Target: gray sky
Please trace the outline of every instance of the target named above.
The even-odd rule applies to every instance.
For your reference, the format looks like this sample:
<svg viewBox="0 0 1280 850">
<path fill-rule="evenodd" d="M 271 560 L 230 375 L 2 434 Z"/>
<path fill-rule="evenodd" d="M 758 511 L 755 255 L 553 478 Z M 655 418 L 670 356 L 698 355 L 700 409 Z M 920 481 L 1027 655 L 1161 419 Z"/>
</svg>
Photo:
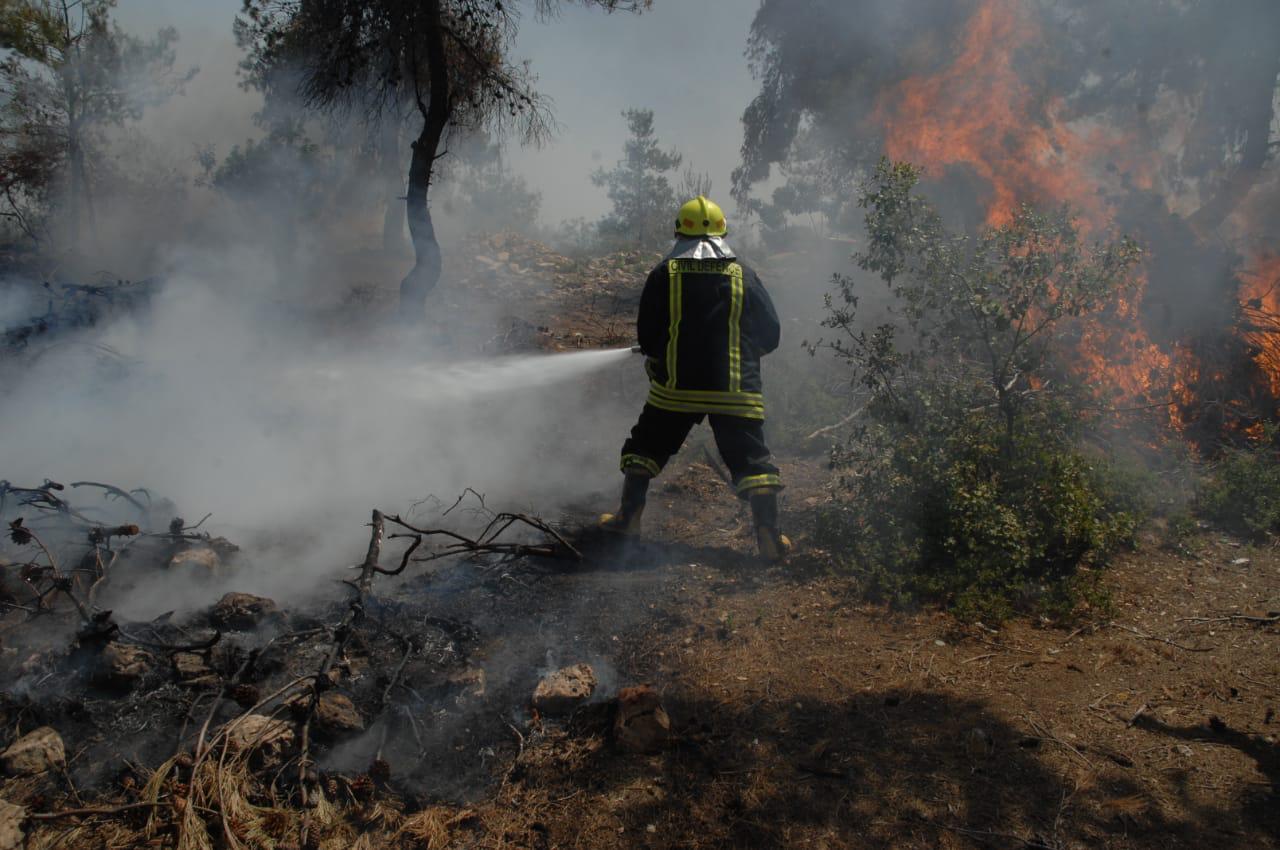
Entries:
<svg viewBox="0 0 1280 850">
<path fill-rule="evenodd" d="M 514 58 L 530 60 L 542 92 L 552 100 L 559 129 L 556 138 L 540 150 L 512 149 L 511 162 L 544 195 L 543 218 L 552 225 L 567 217 L 601 215 L 608 206 L 602 192 L 590 184 L 589 173 L 599 165 L 610 166 L 620 155 L 626 129 L 620 111 L 630 107 L 653 108 L 659 139 L 684 153 L 686 163 L 712 176 L 715 197 L 728 206 L 729 174 L 738 161 L 741 138 L 741 113 L 756 91 L 742 53 L 757 0 L 655 0 L 654 9 L 643 15 L 608 15 L 568 4 L 554 20 L 538 23 L 531 14 L 524 19 Z M 180 159 L 211 142 L 220 153 L 256 134 L 250 118 L 255 106 L 255 97 L 238 89 L 235 68 L 239 57 L 230 28 L 242 0 L 121 0 L 117 11 L 122 27 L 141 34 L 169 25 L 179 28 L 179 65 L 199 65 L 201 72 L 182 96 L 147 117 L 147 124 Z"/>
</svg>

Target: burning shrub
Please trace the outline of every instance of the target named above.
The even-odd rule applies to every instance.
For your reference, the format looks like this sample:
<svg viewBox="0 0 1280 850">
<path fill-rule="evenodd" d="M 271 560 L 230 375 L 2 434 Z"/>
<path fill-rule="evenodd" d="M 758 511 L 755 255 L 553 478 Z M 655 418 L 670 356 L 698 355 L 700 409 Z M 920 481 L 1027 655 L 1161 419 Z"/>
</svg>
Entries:
<svg viewBox="0 0 1280 850">
<path fill-rule="evenodd" d="M 1257 538 L 1280 534 L 1280 454 L 1276 448 L 1280 439 L 1280 427 L 1273 425 L 1264 426 L 1260 439 L 1249 447 L 1228 449 L 1212 470 L 1198 496 L 1197 508 L 1202 515 L 1230 531 Z"/>
<path fill-rule="evenodd" d="M 1100 311 L 1129 288 L 1140 250 L 1129 240 L 1086 248 L 1066 210 L 1050 215 L 1024 208 L 1006 225 L 971 236 L 949 233 L 935 209 L 913 193 L 918 174 L 910 165 L 882 162 L 859 198 L 867 212 L 868 248 L 854 256 L 861 268 L 879 274 L 889 286 L 888 320 L 871 330 L 860 321 L 855 281 L 839 277 L 826 325 L 842 334 L 826 345 L 851 366 L 866 398 L 866 419 L 849 444 L 834 455 L 851 500 L 820 519 L 818 533 L 865 582 L 868 592 L 898 601 L 918 597 L 948 600 L 964 616 L 998 619 L 1031 607 L 1070 610 L 1092 573 L 1078 573 L 1079 566 L 1095 564 L 1132 537 L 1136 518 L 1101 461 L 1080 451 L 1081 406 L 1092 396 L 1057 365 L 1055 340 L 1073 319 Z"/>
</svg>

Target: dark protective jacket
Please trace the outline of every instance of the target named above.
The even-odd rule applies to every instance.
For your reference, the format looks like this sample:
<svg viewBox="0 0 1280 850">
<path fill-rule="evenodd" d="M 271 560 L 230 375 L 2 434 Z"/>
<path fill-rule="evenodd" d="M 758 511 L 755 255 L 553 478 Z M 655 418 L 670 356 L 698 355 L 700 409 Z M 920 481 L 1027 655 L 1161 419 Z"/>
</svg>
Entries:
<svg viewBox="0 0 1280 850">
<path fill-rule="evenodd" d="M 757 273 L 733 259 L 670 259 L 655 267 L 647 278 L 641 299 L 637 328 L 641 350 L 649 358 L 646 365 L 651 380 L 648 403 L 662 409 L 680 412 L 724 414 L 763 420 L 765 414 L 759 358 L 777 348 L 781 331 L 776 311 Z"/>
</svg>

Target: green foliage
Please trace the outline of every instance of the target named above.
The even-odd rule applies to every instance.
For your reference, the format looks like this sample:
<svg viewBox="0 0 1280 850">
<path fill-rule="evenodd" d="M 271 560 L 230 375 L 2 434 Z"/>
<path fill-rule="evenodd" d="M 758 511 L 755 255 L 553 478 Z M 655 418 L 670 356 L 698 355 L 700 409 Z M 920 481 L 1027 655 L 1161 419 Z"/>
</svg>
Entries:
<svg viewBox="0 0 1280 850">
<path fill-rule="evenodd" d="M 836 363 L 823 363 L 820 369 L 803 351 L 784 348 L 763 360 L 764 383 L 767 388 L 768 419 L 766 428 L 770 447 L 789 453 L 822 453 L 830 447 L 830 434 L 839 429 L 838 425 L 848 412 L 849 391 Z"/>
<path fill-rule="evenodd" d="M 646 109 L 629 109 L 622 113 L 627 122 L 630 138 L 624 143 L 624 156 L 611 170 L 598 169 L 591 178 L 594 185 L 604 187 L 612 206 L 612 213 L 599 223 L 599 234 L 606 244 L 626 244 L 630 246 L 655 247 L 670 239 L 674 226 L 675 212 L 679 206 L 674 189 L 667 175 L 680 167 L 683 157 L 674 150 L 662 151 L 654 129 L 654 112 Z"/>
<path fill-rule="evenodd" d="M 1280 426 L 1270 425 L 1265 428 L 1261 438 L 1249 447 L 1228 449 L 1211 470 L 1198 495 L 1196 508 L 1201 515 L 1228 530 L 1258 539 L 1280 534 L 1280 452 L 1276 449 Z"/>
<path fill-rule="evenodd" d="M 209 184 L 233 199 L 288 208 L 302 206 L 301 202 L 313 197 L 323 189 L 322 161 L 317 146 L 298 130 L 274 130 L 261 140 L 248 140 L 242 145 L 234 146 L 223 161 L 218 163 L 211 148 L 200 152 L 200 158 Z"/>
<path fill-rule="evenodd" d="M 1160 542 L 1162 548 L 1185 554 L 1190 551 L 1190 544 L 1200 530 L 1197 520 L 1191 511 L 1183 510 L 1172 513 L 1165 517 L 1163 530 Z"/>
<path fill-rule="evenodd" d="M 741 208 L 757 218 L 762 243 L 772 252 L 785 252 L 809 249 L 833 233 L 848 234 L 857 231 L 856 184 L 857 170 L 840 166 L 822 137 L 810 129 L 799 132 L 787 158 L 778 169 L 785 181 L 774 188 L 767 201 L 736 192 Z"/>
<path fill-rule="evenodd" d="M 0 45 L 9 51 L 0 63 L 0 85 L 7 95 L 0 109 L 0 196 L 5 207 L 1 213 L 37 242 L 46 236 L 45 225 L 60 194 L 66 199 L 69 236 L 74 240 L 91 195 L 94 167 L 104 146 L 102 130 L 139 120 L 144 110 L 180 91 L 196 70 L 174 73 L 176 29 L 164 28 L 149 40 L 123 33 L 110 17 L 116 0 L 0 0 Z"/>
<path fill-rule="evenodd" d="M 850 500 L 821 521 L 818 536 L 862 579 L 869 593 L 899 602 L 921 598 L 944 600 L 963 616 L 999 619 L 1023 609 L 1066 611 L 1085 597 L 1081 566 L 1101 563 L 1107 554 L 1132 539 L 1140 502 L 1120 487 L 1104 462 L 1089 459 L 1078 447 L 1080 419 L 1073 411 L 1087 392 L 1054 367 L 1056 343 L 1066 322 L 1103 308 L 1129 285 L 1140 251 L 1130 241 L 1083 247 L 1069 215 L 1020 210 L 1009 224 L 971 237 L 948 232 L 929 202 L 913 193 L 918 173 L 910 165 L 882 162 L 858 200 L 866 210 L 867 248 L 854 256 L 862 269 L 876 273 L 889 287 L 888 320 L 872 328 L 862 326 L 857 282 L 839 277 L 825 324 L 840 334 L 825 345 L 849 365 L 866 402 L 867 419 L 848 446 L 835 453 Z"/>
<path fill-rule="evenodd" d="M 874 424 L 861 434 L 856 446 L 839 458 L 852 501 L 821 518 L 818 534 L 820 544 L 838 552 L 841 564 L 860 579 L 867 595 L 902 605 L 924 599 L 946 601 L 961 617 L 998 621 L 1018 611 L 1060 611 L 1072 607 L 1079 588 L 1077 568 L 1082 564 L 1098 564 L 1106 554 L 1132 542 L 1137 516 L 1123 509 L 1124 493 L 1108 489 L 1104 469 L 1061 440 L 1043 439 L 1054 427 L 1047 421 L 1030 422 L 1020 431 L 1013 452 L 1007 455 L 1002 426 L 992 417 L 979 412 L 955 419 L 936 418 L 935 425 L 901 430 Z"/>
<path fill-rule="evenodd" d="M 458 161 L 451 164 L 442 187 L 447 191 L 440 208 L 450 217 L 466 221 L 468 230 L 476 232 L 512 231 L 530 233 L 536 226 L 542 200 L 541 193 L 531 189 L 524 178 L 512 172 L 506 165 L 501 145 L 482 137 L 460 152 Z"/>
</svg>

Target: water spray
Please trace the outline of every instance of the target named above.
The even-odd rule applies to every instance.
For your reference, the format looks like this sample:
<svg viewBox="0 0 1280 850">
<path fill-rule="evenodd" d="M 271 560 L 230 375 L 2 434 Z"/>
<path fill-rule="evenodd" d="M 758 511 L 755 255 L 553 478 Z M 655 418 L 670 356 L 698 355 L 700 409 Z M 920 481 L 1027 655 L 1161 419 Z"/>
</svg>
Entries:
<svg viewBox="0 0 1280 850">
<path fill-rule="evenodd" d="M 364 368 L 344 364 L 340 366 L 311 368 L 309 372 L 336 391 L 346 391 L 353 385 L 368 388 L 380 385 L 395 385 L 393 394 L 434 404 L 481 398 L 488 395 L 524 391 L 583 377 L 624 361 L 641 352 L 639 344 L 615 349 L 595 349 L 503 356 L 443 364 L 422 363 L 391 372 L 379 366 Z M 312 386 L 308 391 L 314 394 L 318 389 Z"/>
</svg>

